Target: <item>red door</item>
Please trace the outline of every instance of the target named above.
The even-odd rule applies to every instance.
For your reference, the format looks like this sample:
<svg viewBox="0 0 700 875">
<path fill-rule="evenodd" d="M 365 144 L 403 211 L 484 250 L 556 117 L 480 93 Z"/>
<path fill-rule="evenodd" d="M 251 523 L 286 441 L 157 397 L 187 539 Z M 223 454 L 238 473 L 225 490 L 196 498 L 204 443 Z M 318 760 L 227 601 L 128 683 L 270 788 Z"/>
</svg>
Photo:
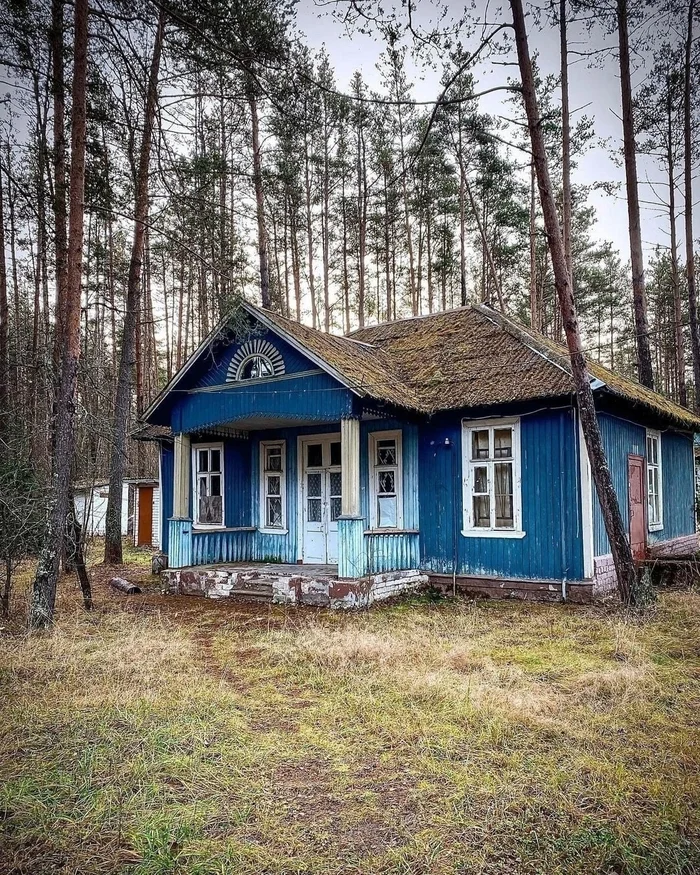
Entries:
<svg viewBox="0 0 700 875">
<path fill-rule="evenodd" d="M 138 521 L 137 546 L 149 546 L 152 542 L 153 497 L 153 487 L 148 487 L 140 486 L 138 492 Z"/>
<path fill-rule="evenodd" d="M 644 460 L 642 456 L 628 455 L 628 462 L 630 541 L 633 556 L 637 561 L 646 558 L 646 531 L 644 475 Z"/>
</svg>

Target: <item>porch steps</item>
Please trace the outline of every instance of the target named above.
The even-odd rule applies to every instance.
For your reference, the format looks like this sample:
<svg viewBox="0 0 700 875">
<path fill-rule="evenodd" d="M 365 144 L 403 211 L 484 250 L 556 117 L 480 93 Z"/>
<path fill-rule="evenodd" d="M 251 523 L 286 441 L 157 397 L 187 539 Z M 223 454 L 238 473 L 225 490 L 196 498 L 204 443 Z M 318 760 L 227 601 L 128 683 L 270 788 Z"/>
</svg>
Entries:
<svg viewBox="0 0 700 875">
<path fill-rule="evenodd" d="M 232 574 L 228 580 L 215 583 L 207 593 L 210 598 L 230 598 L 237 601 L 256 602 L 273 602 L 273 578 L 267 575 L 259 574 L 255 572 Z"/>
</svg>

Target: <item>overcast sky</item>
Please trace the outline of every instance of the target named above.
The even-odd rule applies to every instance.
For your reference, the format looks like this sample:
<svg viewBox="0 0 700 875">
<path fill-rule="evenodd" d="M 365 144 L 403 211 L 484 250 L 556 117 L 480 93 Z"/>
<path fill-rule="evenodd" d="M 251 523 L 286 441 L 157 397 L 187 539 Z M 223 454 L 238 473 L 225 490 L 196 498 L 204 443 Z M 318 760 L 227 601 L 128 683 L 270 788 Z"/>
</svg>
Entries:
<svg viewBox="0 0 700 875">
<path fill-rule="evenodd" d="M 620 96 L 616 54 L 610 53 L 596 69 L 574 55 L 573 50 L 586 51 L 616 44 L 614 37 L 606 37 L 598 30 L 589 35 L 576 25 L 569 27 L 570 59 L 570 105 L 572 110 L 585 107 L 582 112 L 593 117 L 596 136 L 609 141 L 610 148 L 621 149 Z M 345 91 L 354 71 L 359 69 L 370 87 L 380 87 L 376 64 L 384 48 L 381 37 L 375 39 L 356 32 L 350 34 L 329 11 L 329 5 L 308 0 L 298 0 L 297 23 L 310 47 L 319 49 L 325 45 L 337 74 L 339 87 Z M 625 261 L 629 256 L 626 205 L 623 187 L 616 198 L 601 192 L 592 192 L 589 201 L 596 207 L 598 222 L 594 236 L 612 241 Z M 624 169 L 613 160 L 608 150 L 596 144 L 580 161 L 573 175 L 574 184 L 592 184 L 598 182 L 624 182 Z M 538 52 L 541 72 L 559 74 L 559 34 L 556 28 L 537 28 L 529 18 L 530 49 Z M 657 244 L 669 245 L 668 220 L 659 208 L 646 205 L 642 216 L 644 241 L 648 252 Z M 432 100 L 439 92 L 441 69 L 421 71 L 414 68 L 415 95 L 418 100 Z M 508 75 L 516 75 L 516 69 L 487 63 L 477 69 L 478 91 L 504 83 Z M 662 175 L 650 160 L 639 158 L 640 198 L 650 201 L 655 196 L 645 181 L 658 181 Z M 505 105 L 508 93 L 488 95 L 480 101 L 482 110 L 495 114 L 512 115 L 512 107 Z M 434 14 L 436 7 L 428 0 L 418 0 L 418 17 L 424 20 Z M 464 4 L 449 0 L 450 12 L 456 21 Z M 634 75 L 633 87 L 644 81 L 647 70 L 641 65 Z M 467 49 L 476 47 L 479 42 L 475 38 L 464 42 Z M 656 186 L 657 194 L 665 199 L 668 191 L 662 186 Z M 682 210 L 682 197 L 679 191 L 676 200 Z M 491 6 L 490 19 L 496 21 L 496 14 Z"/>
</svg>

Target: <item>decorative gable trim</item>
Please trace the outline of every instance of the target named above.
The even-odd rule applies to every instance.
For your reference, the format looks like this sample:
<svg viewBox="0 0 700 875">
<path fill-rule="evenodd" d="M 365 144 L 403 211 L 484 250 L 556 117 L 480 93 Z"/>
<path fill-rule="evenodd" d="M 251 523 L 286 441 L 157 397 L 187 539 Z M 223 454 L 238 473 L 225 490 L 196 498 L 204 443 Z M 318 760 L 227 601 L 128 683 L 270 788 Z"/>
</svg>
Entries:
<svg viewBox="0 0 700 875">
<path fill-rule="evenodd" d="M 280 352 L 270 341 L 260 338 L 256 338 L 243 342 L 232 358 L 227 371 L 227 382 L 235 382 L 240 379 L 239 375 L 242 367 L 248 360 L 256 356 L 260 356 L 266 359 L 272 367 L 273 376 L 277 377 L 285 373 L 285 365 L 284 360 Z"/>
</svg>

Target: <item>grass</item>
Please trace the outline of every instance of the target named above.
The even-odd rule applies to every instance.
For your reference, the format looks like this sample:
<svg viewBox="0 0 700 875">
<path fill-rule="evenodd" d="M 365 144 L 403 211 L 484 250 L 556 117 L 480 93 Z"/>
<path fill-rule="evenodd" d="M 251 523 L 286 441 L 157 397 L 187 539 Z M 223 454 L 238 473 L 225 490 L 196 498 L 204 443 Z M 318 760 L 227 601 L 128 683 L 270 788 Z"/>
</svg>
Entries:
<svg viewBox="0 0 700 875">
<path fill-rule="evenodd" d="M 349 614 L 218 603 L 150 594 L 128 598 L 106 590 L 106 572 L 94 571 L 98 609 L 90 616 L 81 611 L 72 582 L 62 586 L 59 620 L 52 635 L 27 638 L 14 632 L 0 641 L 0 873 L 226 874 L 337 873 L 403 875 L 423 873 L 679 875 L 700 872 L 700 634 L 700 594 L 668 591 L 642 620 L 595 608 L 504 602 L 434 602 L 418 599 Z M 129 576 L 147 578 L 144 563 L 129 566 Z"/>
</svg>

